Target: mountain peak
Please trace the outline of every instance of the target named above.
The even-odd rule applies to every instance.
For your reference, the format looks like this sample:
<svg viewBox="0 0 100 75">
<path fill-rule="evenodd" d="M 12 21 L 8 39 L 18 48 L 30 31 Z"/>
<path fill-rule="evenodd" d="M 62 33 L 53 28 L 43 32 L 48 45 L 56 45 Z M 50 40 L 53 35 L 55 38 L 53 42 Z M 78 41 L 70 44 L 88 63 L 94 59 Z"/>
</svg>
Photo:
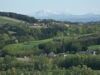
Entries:
<svg viewBox="0 0 100 75">
<path fill-rule="evenodd" d="M 48 17 L 52 15 L 59 15 L 60 13 L 48 10 L 41 10 L 36 12 L 35 12 L 34 16 L 37 17 L 44 17 L 42 16 Z"/>
<path fill-rule="evenodd" d="M 48 10 L 39 10 L 41 11 L 37 11 L 33 16 L 39 19 L 52 19 L 56 20 L 65 21 L 78 22 L 89 22 L 94 21 L 92 22 L 99 21 L 100 21 L 100 15 L 95 14 L 91 13 L 93 14 L 90 13 L 82 15 L 73 15 L 63 12 L 65 13 L 60 12 L 56 12 Z"/>
</svg>

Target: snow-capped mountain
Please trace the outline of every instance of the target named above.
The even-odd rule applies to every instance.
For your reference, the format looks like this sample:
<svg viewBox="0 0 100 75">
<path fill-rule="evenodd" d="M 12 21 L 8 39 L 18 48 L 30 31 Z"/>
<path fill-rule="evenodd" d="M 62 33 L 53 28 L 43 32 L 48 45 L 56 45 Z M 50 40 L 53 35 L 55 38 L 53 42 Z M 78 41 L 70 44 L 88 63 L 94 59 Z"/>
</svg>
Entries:
<svg viewBox="0 0 100 75">
<path fill-rule="evenodd" d="M 42 18 L 43 17 L 48 17 L 54 15 L 59 15 L 59 13 L 50 11 L 48 10 L 45 11 L 43 10 L 39 11 L 38 11 L 34 14 L 37 16 Z"/>
<path fill-rule="evenodd" d="M 46 11 L 42 10 L 44 11 L 37 11 L 33 16 L 39 19 L 52 19 L 56 20 L 65 21 L 78 22 L 91 22 L 92 21 L 93 22 L 100 21 L 100 15 L 92 14 L 76 15 L 73 15 L 65 13 L 54 12 L 50 11 Z"/>
<path fill-rule="evenodd" d="M 47 10 L 48 11 L 41 10 L 43 11 L 37 11 L 33 16 L 39 19 L 51 19 L 60 20 L 64 18 L 65 18 L 65 14 L 67 17 L 67 14 L 62 13 L 54 12 Z"/>
</svg>

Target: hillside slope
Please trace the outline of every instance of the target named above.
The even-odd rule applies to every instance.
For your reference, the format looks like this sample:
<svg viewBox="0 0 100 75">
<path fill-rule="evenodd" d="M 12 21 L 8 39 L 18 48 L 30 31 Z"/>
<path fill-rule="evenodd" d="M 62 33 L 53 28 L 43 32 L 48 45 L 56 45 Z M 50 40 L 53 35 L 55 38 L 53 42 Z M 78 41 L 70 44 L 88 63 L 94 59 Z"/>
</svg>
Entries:
<svg viewBox="0 0 100 75">
<path fill-rule="evenodd" d="M 37 22 L 37 19 L 33 18 L 35 17 L 32 17 L 25 15 L 15 13 L 9 12 L 0 12 L 0 16 L 8 17 L 16 19 L 25 21 L 30 23 L 34 23 Z"/>
</svg>

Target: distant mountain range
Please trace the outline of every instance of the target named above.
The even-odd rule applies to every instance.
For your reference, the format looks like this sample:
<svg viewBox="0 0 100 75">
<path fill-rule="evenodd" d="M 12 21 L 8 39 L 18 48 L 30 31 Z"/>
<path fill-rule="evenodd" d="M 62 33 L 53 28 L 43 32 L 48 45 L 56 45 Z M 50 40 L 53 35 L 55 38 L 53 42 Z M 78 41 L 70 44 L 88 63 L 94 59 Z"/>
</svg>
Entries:
<svg viewBox="0 0 100 75">
<path fill-rule="evenodd" d="M 94 14 L 90 14 L 78 15 L 74 15 L 65 13 L 61 13 L 49 11 L 39 11 L 34 14 L 32 15 L 36 18 L 39 19 L 51 19 L 63 21 L 77 22 L 92 22 L 90 21 L 95 22 L 100 21 L 100 15 Z"/>
</svg>

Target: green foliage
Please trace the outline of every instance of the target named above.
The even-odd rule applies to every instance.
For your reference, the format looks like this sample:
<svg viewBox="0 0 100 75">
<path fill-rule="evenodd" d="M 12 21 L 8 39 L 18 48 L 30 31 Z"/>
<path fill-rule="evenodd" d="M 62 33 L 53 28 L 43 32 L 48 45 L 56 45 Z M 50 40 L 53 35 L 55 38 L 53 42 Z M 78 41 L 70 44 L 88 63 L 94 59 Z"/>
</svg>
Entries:
<svg viewBox="0 0 100 75">
<path fill-rule="evenodd" d="M 100 69 L 100 55 L 94 55 L 96 56 L 90 55 L 66 55 L 68 56 L 63 59 L 63 57 L 60 58 L 54 61 L 57 62 L 54 64 L 58 64 L 59 67 L 63 67 L 67 68 L 73 66 L 83 65 L 87 65 L 87 66 L 92 68 L 93 69 Z"/>
<path fill-rule="evenodd" d="M 99 48 L 100 42 L 100 22 L 92 23 L 77 23 L 63 22 L 51 20 L 41 20 L 37 21 L 34 17 L 31 17 L 24 15 L 14 13 L 10 13 L 0 12 L 0 57 L 1 55 L 0 60 L 0 75 L 100 75 L 100 52 Z M 90 54 L 80 54 L 78 53 L 84 52 L 88 52 L 89 50 L 96 51 L 96 55 Z M 50 54 L 52 54 L 53 52 L 53 56 L 51 58 Z"/>
<path fill-rule="evenodd" d="M 39 44 L 51 41 L 53 39 L 47 39 L 45 40 L 34 41 L 30 42 L 32 41 L 28 42 L 21 43 L 19 44 L 20 43 L 16 44 L 12 44 L 8 45 L 3 48 L 4 51 L 11 55 L 15 55 L 20 56 L 29 55 L 33 54 L 31 55 L 36 54 L 41 54 L 38 52 L 41 52 L 38 47 Z"/>
<path fill-rule="evenodd" d="M 100 54 L 100 45 L 92 45 L 94 46 L 89 46 L 88 49 L 90 51 L 96 51 L 96 54 Z"/>
<path fill-rule="evenodd" d="M 25 75 L 29 74 L 27 75 L 34 75 L 32 74 L 37 75 L 37 74 L 42 75 L 56 75 L 54 74 L 61 75 L 67 75 L 65 74 L 70 75 L 98 75 L 100 74 L 99 70 L 93 70 L 90 68 L 84 65 L 80 65 L 72 66 L 71 67 L 66 69 L 64 68 L 60 68 L 58 67 L 54 68 L 55 66 L 56 65 L 52 63 L 55 61 L 52 61 L 54 60 L 46 57 L 40 57 L 42 56 L 38 57 L 35 57 L 35 55 L 32 59 L 31 57 L 31 62 L 28 61 L 28 62 L 16 60 L 16 59 L 9 56 L 6 56 L 3 60 L 1 58 L 0 61 L 2 60 L 2 63 L 1 61 L 0 64 L 0 74 L 3 75 L 21 75 L 21 74 Z M 60 63 L 62 61 L 61 59 Z M 75 58 L 74 60 L 76 60 Z"/>
</svg>

